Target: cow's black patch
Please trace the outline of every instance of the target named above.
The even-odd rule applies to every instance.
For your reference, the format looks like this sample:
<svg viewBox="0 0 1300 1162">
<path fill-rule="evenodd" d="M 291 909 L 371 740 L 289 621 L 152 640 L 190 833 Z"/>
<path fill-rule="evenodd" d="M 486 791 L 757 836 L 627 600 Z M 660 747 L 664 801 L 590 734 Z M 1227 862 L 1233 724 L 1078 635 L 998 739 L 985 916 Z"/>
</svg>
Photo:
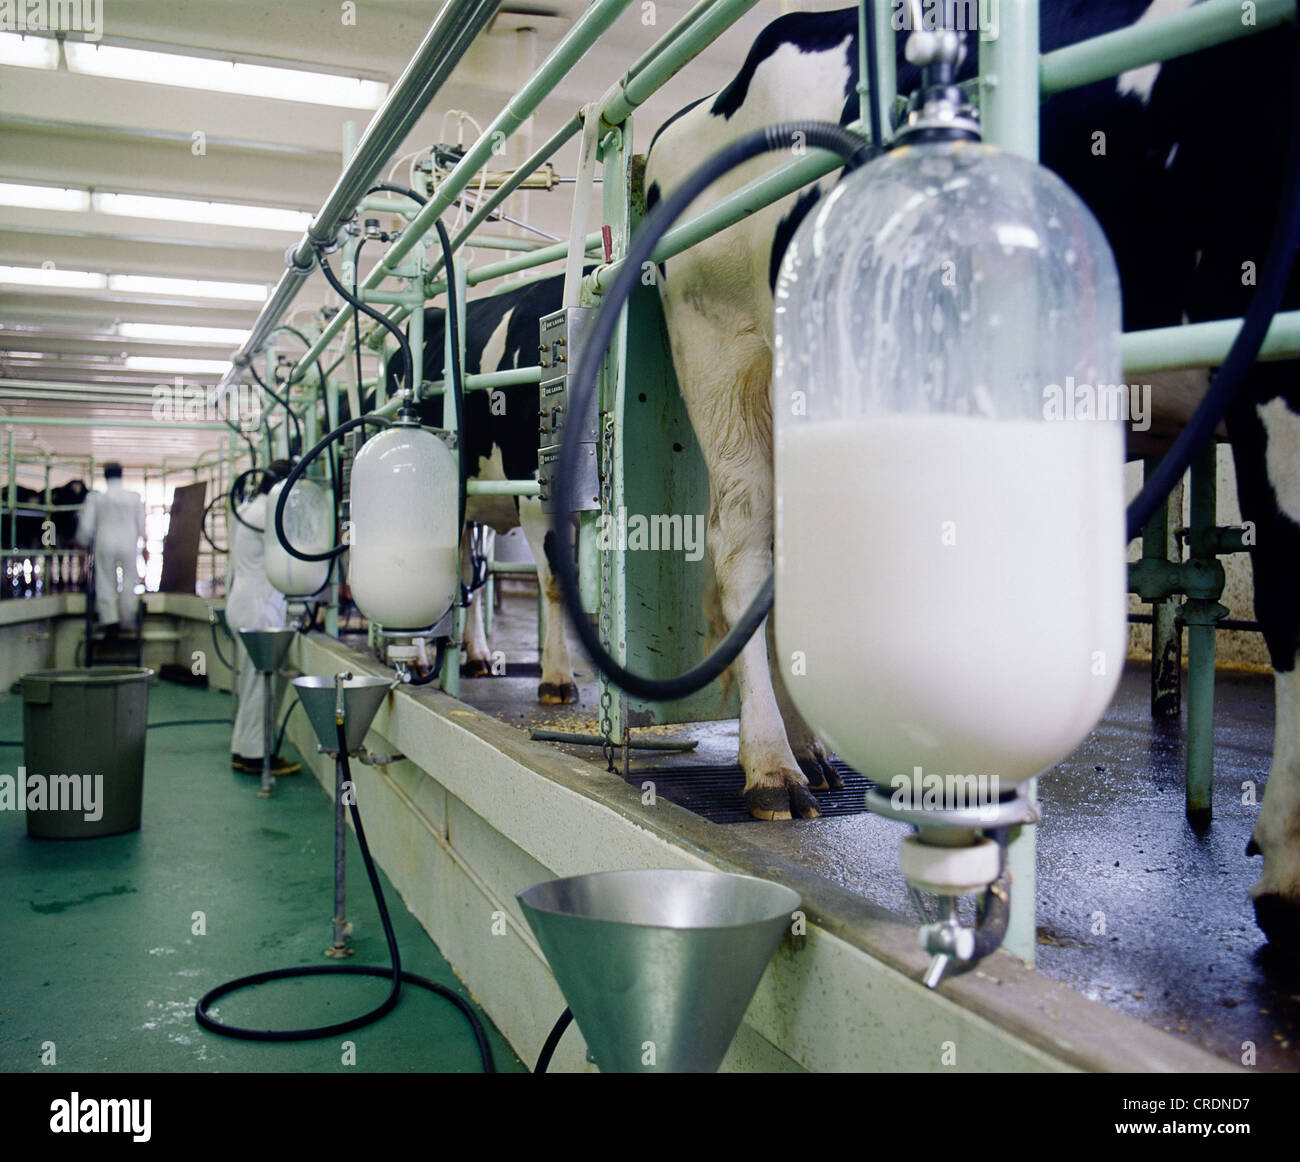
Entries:
<svg viewBox="0 0 1300 1162">
<path fill-rule="evenodd" d="M 794 234 L 808 213 L 819 199 L 820 191 L 816 185 L 803 190 L 789 214 L 782 218 L 775 231 L 769 265 L 769 287 L 774 290 L 785 251 Z"/>
<path fill-rule="evenodd" d="M 705 96 L 692 101 L 669 117 L 656 131 L 651 140 L 647 155 L 647 159 L 653 151 L 654 146 L 661 135 L 674 123 L 709 97 Z M 647 206 L 649 209 L 649 201 L 647 197 Z"/>
<path fill-rule="evenodd" d="M 710 110 L 713 115 L 728 119 L 744 105 L 750 83 L 759 65 L 786 44 L 791 44 L 803 53 L 825 52 L 843 42 L 846 36 L 854 37 L 847 49 L 847 58 L 851 73 L 845 92 L 846 98 L 857 85 L 857 50 L 856 45 L 857 9 L 851 8 L 825 13 L 792 12 L 771 22 L 757 37 L 739 72 L 729 85 L 719 92 Z"/>
<path fill-rule="evenodd" d="M 490 458 L 494 445 L 500 448 L 505 476 L 510 479 L 530 479 L 537 471 L 539 385 L 523 384 L 491 390 L 467 391 L 464 422 L 466 459 L 471 476 L 477 472 L 480 461 Z M 538 319 L 562 307 L 564 275 L 555 275 L 504 293 L 471 301 L 467 308 L 467 328 L 465 338 L 465 374 L 482 373 L 484 349 L 506 315 L 513 311 L 507 324 L 501 366 L 505 368 L 536 366 L 538 359 Z M 424 377 L 430 381 L 444 378 L 445 311 L 441 308 L 425 308 Z M 422 401 L 420 409 L 421 424 L 433 427 L 443 427 L 443 395 L 433 395 Z M 389 393 L 396 391 L 397 380 L 391 365 L 388 377 Z"/>
</svg>

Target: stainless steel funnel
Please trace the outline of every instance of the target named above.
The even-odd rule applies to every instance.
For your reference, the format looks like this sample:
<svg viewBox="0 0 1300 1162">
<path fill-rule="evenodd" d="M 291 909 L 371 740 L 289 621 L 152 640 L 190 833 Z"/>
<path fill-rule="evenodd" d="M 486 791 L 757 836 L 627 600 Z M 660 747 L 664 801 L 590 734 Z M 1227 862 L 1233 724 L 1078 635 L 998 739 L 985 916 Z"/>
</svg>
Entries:
<svg viewBox="0 0 1300 1162">
<path fill-rule="evenodd" d="M 765 969 L 802 898 L 793 890 L 766 880 L 717 872 L 682 870 L 632 870 L 592 874 L 545 882 L 518 893 L 520 903 L 597 1064 L 603 1072 L 713 1072 L 721 1063 Z"/>
<path fill-rule="evenodd" d="M 238 633 L 245 646 L 256 669 L 262 673 L 273 673 L 279 669 L 287 654 L 297 630 L 290 628 L 263 629 L 239 628 Z"/>
<path fill-rule="evenodd" d="M 343 682 L 345 734 L 349 754 L 360 748 L 372 721 L 388 692 L 394 685 L 393 679 L 388 677 L 361 676 L 349 678 Z M 337 750 L 336 705 L 336 680 L 329 676 L 304 676 L 292 680 L 299 698 L 322 747 L 330 751 Z"/>
</svg>

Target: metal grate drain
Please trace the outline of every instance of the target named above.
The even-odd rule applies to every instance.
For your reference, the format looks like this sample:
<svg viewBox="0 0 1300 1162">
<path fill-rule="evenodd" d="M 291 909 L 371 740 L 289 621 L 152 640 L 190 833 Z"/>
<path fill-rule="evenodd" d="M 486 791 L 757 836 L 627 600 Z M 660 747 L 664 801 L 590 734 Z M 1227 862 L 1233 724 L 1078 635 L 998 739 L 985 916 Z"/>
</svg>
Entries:
<svg viewBox="0 0 1300 1162">
<path fill-rule="evenodd" d="M 717 824 L 727 824 L 753 821 L 743 798 L 744 772 L 738 767 L 702 766 L 642 769 L 631 773 L 627 781 L 638 788 L 646 781 L 654 782 L 655 793 Z M 830 762 L 844 781 L 843 789 L 814 792 L 823 817 L 844 816 L 866 813 L 864 798 L 871 781 L 835 757 Z"/>
</svg>

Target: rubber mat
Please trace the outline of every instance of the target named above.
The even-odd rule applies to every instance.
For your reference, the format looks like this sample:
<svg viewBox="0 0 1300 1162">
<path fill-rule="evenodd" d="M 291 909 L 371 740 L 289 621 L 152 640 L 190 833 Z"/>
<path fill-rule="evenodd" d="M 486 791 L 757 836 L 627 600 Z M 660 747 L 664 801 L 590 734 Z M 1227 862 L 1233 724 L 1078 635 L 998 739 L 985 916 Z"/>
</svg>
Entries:
<svg viewBox="0 0 1300 1162">
<path fill-rule="evenodd" d="M 727 824 L 753 821 L 743 798 L 744 772 L 738 767 L 694 766 L 642 769 L 632 773 L 626 781 L 639 788 L 648 780 L 655 784 L 655 793 L 717 824 Z M 866 777 L 836 758 L 830 761 L 844 782 L 843 789 L 814 791 L 823 817 L 844 816 L 866 813 L 865 794 L 872 784 Z"/>
</svg>

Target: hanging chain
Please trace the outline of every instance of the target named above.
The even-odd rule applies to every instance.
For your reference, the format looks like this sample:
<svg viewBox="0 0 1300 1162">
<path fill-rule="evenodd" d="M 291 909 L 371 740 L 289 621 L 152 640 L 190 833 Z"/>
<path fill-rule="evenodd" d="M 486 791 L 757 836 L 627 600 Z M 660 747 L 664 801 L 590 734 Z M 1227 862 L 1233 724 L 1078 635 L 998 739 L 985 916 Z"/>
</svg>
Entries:
<svg viewBox="0 0 1300 1162">
<path fill-rule="evenodd" d="M 600 528 L 604 534 L 603 541 L 612 545 L 611 494 L 613 447 L 613 417 L 605 414 L 602 418 L 599 498 L 600 502 Z M 614 652 L 611 640 L 612 558 L 613 549 L 601 547 L 600 552 L 600 591 L 599 632 L 602 643 L 608 652 Z M 609 773 L 617 773 L 611 718 L 612 696 L 608 680 L 601 677 L 600 728 L 603 752 Z"/>
</svg>

